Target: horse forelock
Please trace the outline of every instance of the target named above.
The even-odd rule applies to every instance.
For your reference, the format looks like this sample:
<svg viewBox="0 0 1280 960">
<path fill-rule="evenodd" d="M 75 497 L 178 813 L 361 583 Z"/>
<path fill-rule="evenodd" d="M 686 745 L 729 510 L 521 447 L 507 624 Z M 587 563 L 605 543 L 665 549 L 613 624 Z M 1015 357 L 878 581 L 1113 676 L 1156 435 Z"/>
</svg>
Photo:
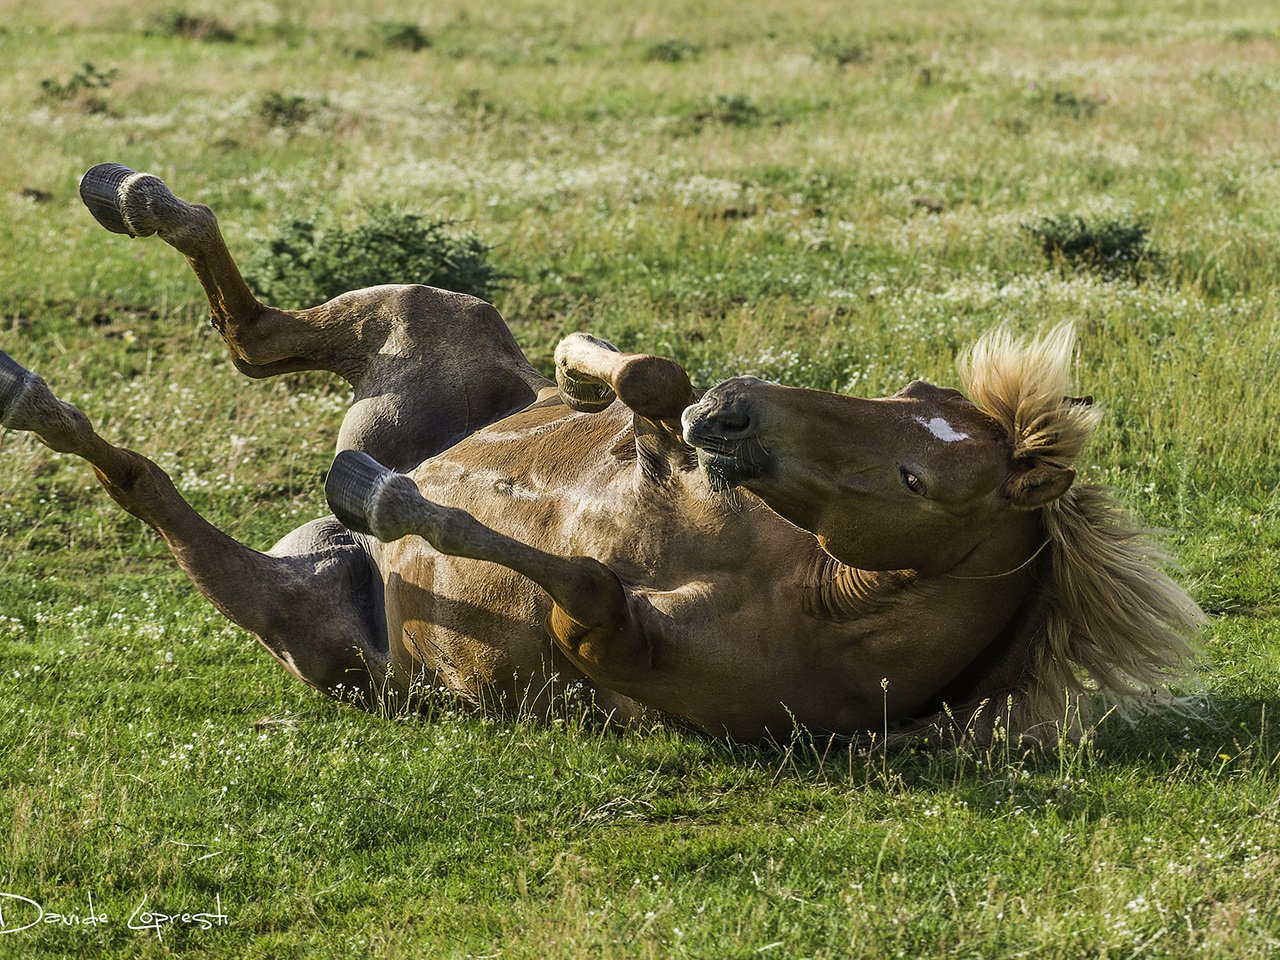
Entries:
<svg viewBox="0 0 1280 960">
<path fill-rule="evenodd" d="M 987 333 L 956 361 L 965 391 L 973 403 L 999 424 L 1009 439 L 1015 462 L 1039 460 L 1065 466 L 1075 461 L 1101 416 L 1091 405 L 1073 400 L 1073 367 L 1077 343 L 1072 323 L 1062 323 L 1029 337 L 1018 338 L 1002 325 Z"/>
</svg>

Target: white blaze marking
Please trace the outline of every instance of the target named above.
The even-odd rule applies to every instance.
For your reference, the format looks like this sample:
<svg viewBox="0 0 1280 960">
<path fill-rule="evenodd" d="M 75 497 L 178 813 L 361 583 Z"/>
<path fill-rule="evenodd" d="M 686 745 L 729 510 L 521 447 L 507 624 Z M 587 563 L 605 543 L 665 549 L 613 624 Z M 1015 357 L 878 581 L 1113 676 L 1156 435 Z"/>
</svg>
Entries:
<svg viewBox="0 0 1280 960">
<path fill-rule="evenodd" d="M 939 416 L 926 421 L 923 417 L 916 417 L 915 420 L 927 429 L 934 436 L 941 441 L 949 443 L 969 439 L 969 435 L 958 431 L 947 421 Z"/>
</svg>

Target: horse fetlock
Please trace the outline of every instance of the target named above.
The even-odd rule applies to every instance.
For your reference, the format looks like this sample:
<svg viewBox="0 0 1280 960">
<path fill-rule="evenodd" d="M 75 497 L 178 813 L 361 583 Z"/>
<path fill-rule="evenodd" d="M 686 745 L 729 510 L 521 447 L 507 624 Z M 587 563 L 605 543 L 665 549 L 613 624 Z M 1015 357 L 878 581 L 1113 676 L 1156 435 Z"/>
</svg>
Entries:
<svg viewBox="0 0 1280 960">
<path fill-rule="evenodd" d="M 411 478 L 385 467 L 372 457 L 360 451 L 343 451 L 336 456 L 325 482 L 326 497 L 335 517 L 351 530 L 373 536 L 385 542 L 397 540 L 413 531 L 425 502 Z"/>
<path fill-rule="evenodd" d="M 414 531 L 423 536 L 438 551 L 447 555 L 468 556 L 477 544 L 474 534 L 476 530 L 476 520 L 464 510 L 435 503 L 419 497 L 417 520 Z"/>
<path fill-rule="evenodd" d="M 177 246 L 190 233 L 205 233 L 213 216 L 208 209 L 189 204 L 175 196 L 161 179 L 150 174 L 138 172 L 119 164 L 107 163 L 92 167 L 81 179 L 80 192 L 82 200 L 98 222 L 110 231 L 136 237 L 144 237 L 159 233 Z"/>
<path fill-rule="evenodd" d="M 88 419 L 79 409 L 55 397 L 42 378 L 24 368 L 5 353 L 0 352 L 0 424 L 9 429 L 34 433 L 48 446 L 58 452 L 74 452 L 79 441 L 93 431 Z"/>
</svg>

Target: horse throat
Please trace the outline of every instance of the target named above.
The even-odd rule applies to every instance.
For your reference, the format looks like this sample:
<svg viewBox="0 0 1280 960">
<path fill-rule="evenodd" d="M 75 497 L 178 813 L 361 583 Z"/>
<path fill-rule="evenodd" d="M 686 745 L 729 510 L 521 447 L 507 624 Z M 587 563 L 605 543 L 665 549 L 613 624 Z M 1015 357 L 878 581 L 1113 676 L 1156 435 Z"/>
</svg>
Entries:
<svg viewBox="0 0 1280 960">
<path fill-rule="evenodd" d="M 846 622 L 861 618 L 880 608 L 891 598 L 916 579 L 914 571 L 869 571 L 846 565 L 823 551 L 815 562 L 814 569 L 804 591 L 806 612 L 831 622 Z"/>
</svg>

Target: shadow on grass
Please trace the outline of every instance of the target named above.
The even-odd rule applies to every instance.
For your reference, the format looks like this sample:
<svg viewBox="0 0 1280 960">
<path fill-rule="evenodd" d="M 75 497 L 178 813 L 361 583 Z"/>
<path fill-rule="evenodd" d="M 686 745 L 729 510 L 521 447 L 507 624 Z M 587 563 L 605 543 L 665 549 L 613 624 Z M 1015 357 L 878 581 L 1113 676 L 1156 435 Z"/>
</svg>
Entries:
<svg viewBox="0 0 1280 960">
<path fill-rule="evenodd" d="M 999 817 L 1015 810 L 1052 811 L 1056 818 L 1088 821 L 1146 815 L 1155 795 L 1186 787 L 1200 790 L 1243 781 L 1268 782 L 1275 778 L 1280 747 L 1280 695 L 1273 697 L 1207 697 L 1148 708 L 1126 718 L 1111 714 L 1085 737 L 1047 744 L 969 741 L 944 747 L 922 743 L 883 748 L 873 743 L 837 743 L 809 736 L 796 736 L 790 743 L 751 747 L 721 743 L 698 752 L 720 753 L 725 760 L 772 772 L 768 786 L 807 794 L 805 803 L 821 806 L 824 793 L 835 799 L 849 790 L 890 800 L 903 797 L 948 798 L 980 814 Z"/>
<path fill-rule="evenodd" d="M 1189 705 L 1150 709 L 1128 721 L 1121 719 L 1103 724 L 1094 738 L 1100 764 L 1141 765 L 1160 771 L 1174 765 L 1219 769 L 1223 755 L 1234 758 L 1248 754 L 1268 763 L 1280 752 L 1280 694 L 1274 696 L 1197 698 Z"/>
</svg>

